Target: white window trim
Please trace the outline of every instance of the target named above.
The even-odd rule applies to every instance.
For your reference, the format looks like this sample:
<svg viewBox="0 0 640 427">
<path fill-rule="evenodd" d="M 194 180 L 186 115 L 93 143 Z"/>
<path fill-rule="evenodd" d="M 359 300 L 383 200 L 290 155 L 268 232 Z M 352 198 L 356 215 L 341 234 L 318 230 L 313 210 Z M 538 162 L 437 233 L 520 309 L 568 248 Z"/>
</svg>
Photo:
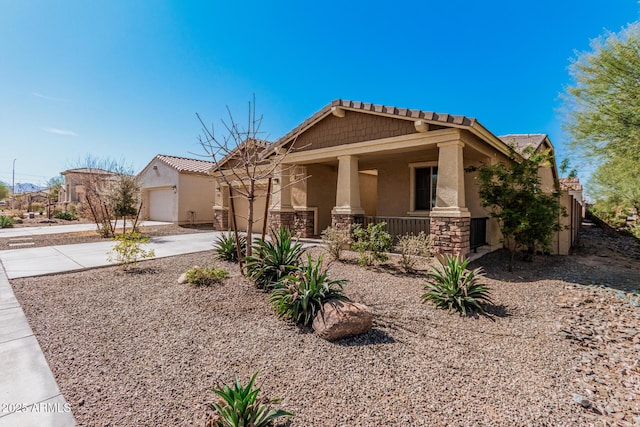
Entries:
<svg viewBox="0 0 640 427">
<path fill-rule="evenodd" d="M 422 216 L 426 217 L 430 216 L 430 210 L 415 210 L 415 168 L 438 167 L 438 161 L 431 161 L 429 162 L 425 162 L 409 163 L 408 165 L 410 170 L 409 203 L 409 210 L 406 215 L 413 216 Z"/>
</svg>

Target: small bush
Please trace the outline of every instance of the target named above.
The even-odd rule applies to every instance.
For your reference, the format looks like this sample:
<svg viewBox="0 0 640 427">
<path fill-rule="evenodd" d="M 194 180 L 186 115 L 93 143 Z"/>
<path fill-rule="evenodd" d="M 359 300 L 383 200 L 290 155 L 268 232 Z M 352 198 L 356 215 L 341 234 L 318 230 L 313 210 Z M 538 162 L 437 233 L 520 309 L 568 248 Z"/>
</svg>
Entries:
<svg viewBox="0 0 640 427">
<path fill-rule="evenodd" d="M 230 232 L 221 235 L 216 241 L 217 248 L 216 249 L 219 258 L 226 261 L 234 262 L 238 262 L 237 248 L 234 233 Z M 246 255 L 246 236 L 239 234 L 239 238 L 241 249 L 241 256 L 244 258 Z"/>
<path fill-rule="evenodd" d="M 5 228 L 12 227 L 14 223 L 14 219 L 9 216 L 0 215 L 0 228 Z"/>
<path fill-rule="evenodd" d="M 424 285 L 426 293 L 422 295 L 423 301 L 433 301 L 437 307 L 457 311 L 463 314 L 475 311 L 484 312 L 480 302 L 492 303 L 489 297 L 489 289 L 478 282 L 484 277 L 482 267 L 470 271 L 466 270 L 468 259 L 462 262 L 456 257 L 447 255 L 444 260 L 439 260 L 440 268 L 434 266 L 428 276 L 429 282 Z"/>
<path fill-rule="evenodd" d="M 341 229 L 332 227 L 328 227 L 328 228 L 321 232 L 323 241 L 327 246 L 327 250 L 335 260 L 340 260 L 341 253 L 344 246 L 351 244 L 351 232 L 347 229 Z"/>
<path fill-rule="evenodd" d="M 321 311 L 325 302 L 333 299 L 348 300 L 343 291 L 344 279 L 330 280 L 326 269 L 322 270 L 322 256 L 315 264 L 312 260 L 311 256 L 307 255 L 307 264 L 294 274 L 286 277 L 276 284 L 270 298 L 276 312 L 279 317 L 291 320 L 298 324 L 309 326 L 317 313 Z"/>
<path fill-rule="evenodd" d="M 140 233 L 131 232 L 129 233 L 124 233 L 113 238 L 117 242 L 110 252 L 108 259 L 112 262 L 114 261 L 122 265 L 123 270 L 127 270 L 136 265 L 138 261 L 147 258 L 151 258 L 155 256 L 155 252 L 151 249 L 149 250 L 145 250 L 140 246 L 149 242 L 149 237 L 142 237 Z"/>
<path fill-rule="evenodd" d="M 220 402 L 208 405 L 218 414 L 216 418 L 212 420 L 213 426 L 220 427 L 262 427 L 270 425 L 275 419 L 286 417 L 292 417 L 294 414 L 281 410 L 277 410 L 271 409 L 270 405 L 279 402 L 279 399 L 257 399 L 261 388 L 253 388 L 258 371 L 251 378 L 247 386 L 243 386 L 236 375 L 233 387 L 223 384 L 217 388 L 211 388 L 220 398 Z"/>
<path fill-rule="evenodd" d="M 369 224 L 365 230 L 360 224 L 353 224 L 353 233 L 354 239 L 351 247 L 359 253 L 359 265 L 371 265 L 375 262 L 383 262 L 388 259 L 387 252 L 392 249 L 392 236 L 385 230 L 386 224 L 385 222 L 374 224 Z"/>
<path fill-rule="evenodd" d="M 206 267 L 193 266 L 185 272 L 185 282 L 193 286 L 209 286 L 221 283 L 228 275 L 228 273 L 225 269 L 212 267 L 204 268 Z"/>
<path fill-rule="evenodd" d="M 401 254 L 400 265 L 407 271 L 412 271 L 420 258 L 430 256 L 431 242 L 431 237 L 422 231 L 418 235 L 410 234 L 406 234 L 400 237 L 394 249 Z"/>
<path fill-rule="evenodd" d="M 67 212 L 57 212 L 53 214 L 53 217 L 57 219 L 68 220 L 66 221 L 77 220 L 78 216 L 74 213 L 66 211 Z"/>
<path fill-rule="evenodd" d="M 300 261 L 303 250 L 302 245 L 298 242 L 294 243 L 291 231 L 287 228 L 280 228 L 277 230 L 271 230 L 272 237 L 271 241 L 256 240 L 252 248 L 253 255 L 245 258 L 247 275 L 255 283 L 258 288 L 266 290 L 271 288 L 284 277 L 291 274 L 299 269 Z"/>
</svg>

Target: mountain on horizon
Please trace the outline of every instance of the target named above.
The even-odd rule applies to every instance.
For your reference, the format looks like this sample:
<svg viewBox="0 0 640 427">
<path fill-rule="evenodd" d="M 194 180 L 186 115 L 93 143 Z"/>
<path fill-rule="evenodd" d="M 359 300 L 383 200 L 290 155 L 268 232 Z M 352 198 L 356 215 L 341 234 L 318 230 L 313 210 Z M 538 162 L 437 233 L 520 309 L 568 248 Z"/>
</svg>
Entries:
<svg viewBox="0 0 640 427">
<path fill-rule="evenodd" d="M 44 186 L 40 186 L 30 183 L 16 183 L 15 186 L 15 194 L 20 194 L 38 191 L 48 188 Z M 11 186 L 9 185 L 9 189 L 11 189 Z"/>
</svg>

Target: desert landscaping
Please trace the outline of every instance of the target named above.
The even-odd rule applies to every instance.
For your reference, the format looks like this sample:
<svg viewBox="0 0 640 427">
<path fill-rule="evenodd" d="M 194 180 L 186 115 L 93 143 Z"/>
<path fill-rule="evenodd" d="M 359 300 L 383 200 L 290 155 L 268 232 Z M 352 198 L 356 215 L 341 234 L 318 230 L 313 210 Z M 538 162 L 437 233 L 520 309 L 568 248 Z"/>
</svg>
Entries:
<svg viewBox="0 0 640 427">
<path fill-rule="evenodd" d="M 578 246 L 572 256 L 536 256 L 532 262 L 517 262 L 512 273 L 505 272 L 506 253 L 500 251 L 486 255 L 469 266 L 484 268 L 493 303 L 486 307 L 488 315 L 462 316 L 420 302 L 429 261 L 419 266 L 418 273 L 408 274 L 398 268 L 396 255 L 380 266 L 359 267 L 355 253 L 347 252 L 343 261 L 330 263 L 331 278 L 346 278 L 345 292 L 352 300 L 366 304 L 375 315 L 371 332 L 331 343 L 308 330 L 276 317 L 266 294 L 240 275 L 237 265 L 215 259 L 213 251 L 142 262 L 130 273 L 111 267 L 66 274 L 11 280 L 12 287 L 44 352 L 60 388 L 80 425 L 203 425 L 212 412 L 206 405 L 217 400 L 210 387 L 231 382 L 236 374 L 245 382 L 258 370 L 257 382 L 265 397 L 283 399 L 273 406 L 296 414 L 282 425 L 300 426 L 457 425 L 639 425 L 640 365 L 640 299 L 637 295 L 640 249 L 636 238 L 609 235 L 589 224 L 582 230 Z M 177 282 L 178 275 L 192 265 L 215 265 L 227 269 L 231 275 L 220 286 L 192 287 Z M 314 259 L 326 251 L 320 246 L 309 250 Z"/>
</svg>

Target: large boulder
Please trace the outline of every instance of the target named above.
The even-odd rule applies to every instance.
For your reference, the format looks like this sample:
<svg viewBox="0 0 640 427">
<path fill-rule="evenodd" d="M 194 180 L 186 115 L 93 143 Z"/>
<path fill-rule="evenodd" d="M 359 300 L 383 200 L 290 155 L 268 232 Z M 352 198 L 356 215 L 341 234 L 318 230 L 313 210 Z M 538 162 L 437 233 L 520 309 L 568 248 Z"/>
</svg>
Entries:
<svg viewBox="0 0 640 427">
<path fill-rule="evenodd" d="M 365 333 L 371 329 L 373 321 L 373 316 L 367 305 L 348 301 L 332 300 L 325 303 L 322 311 L 316 314 L 312 326 L 315 332 L 321 337 L 329 341 L 332 341 Z"/>
</svg>

